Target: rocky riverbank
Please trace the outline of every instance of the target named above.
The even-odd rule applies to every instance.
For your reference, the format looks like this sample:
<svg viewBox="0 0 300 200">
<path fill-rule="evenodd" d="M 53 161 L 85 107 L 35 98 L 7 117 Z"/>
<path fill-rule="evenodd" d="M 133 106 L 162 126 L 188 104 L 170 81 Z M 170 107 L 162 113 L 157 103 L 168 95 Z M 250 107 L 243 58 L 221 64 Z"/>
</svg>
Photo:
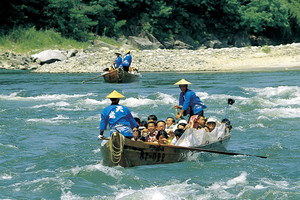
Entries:
<svg viewBox="0 0 300 200">
<path fill-rule="evenodd" d="M 253 47 L 233 48 L 211 49 L 187 50 L 183 49 L 179 50 L 167 50 L 163 49 L 151 50 L 132 50 L 133 60 L 132 66 L 137 67 L 142 72 L 157 72 L 176 71 L 180 72 L 205 71 L 251 71 L 260 70 L 264 71 L 269 70 L 289 70 L 300 69 L 300 42 L 291 44 L 275 46 Z M 30 55 L 19 55 L 5 52 L 0 55 L 0 67 L 7 69 L 30 69 L 38 73 L 78 73 L 101 72 L 105 68 L 110 66 L 115 56 L 114 52 L 118 51 L 124 53 L 127 47 L 117 49 L 113 47 L 101 46 L 92 46 L 84 50 L 68 51 L 61 51 L 66 55 L 66 59 L 62 61 L 58 61 L 48 64 L 42 64 L 35 59 Z"/>
</svg>

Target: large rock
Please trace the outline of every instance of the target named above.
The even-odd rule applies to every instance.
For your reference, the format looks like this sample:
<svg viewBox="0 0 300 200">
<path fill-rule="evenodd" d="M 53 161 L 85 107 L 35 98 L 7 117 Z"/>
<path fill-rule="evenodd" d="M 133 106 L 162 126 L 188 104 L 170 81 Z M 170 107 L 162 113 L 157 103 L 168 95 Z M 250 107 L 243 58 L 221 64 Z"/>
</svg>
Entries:
<svg viewBox="0 0 300 200">
<path fill-rule="evenodd" d="M 152 42 L 147 38 L 138 37 L 134 36 L 129 36 L 128 39 L 129 44 L 137 47 L 138 49 L 143 50 L 152 50 L 160 48 L 161 44 L 159 43 L 154 43 Z"/>
<path fill-rule="evenodd" d="M 174 44 L 173 48 L 178 49 L 193 49 L 193 46 L 190 45 L 186 43 L 179 40 L 175 40 L 173 46 Z"/>
<path fill-rule="evenodd" d="M 62 61 L 67 59 L 66 55 L 60 51 L 58 50 L 46 50 L 36 54 L 32 55 L 31 57 L 40 62 L 40 64 L 43 64 L 48 63 L 46 64 L 52 63 L 58 61 Z"/>
</svg>

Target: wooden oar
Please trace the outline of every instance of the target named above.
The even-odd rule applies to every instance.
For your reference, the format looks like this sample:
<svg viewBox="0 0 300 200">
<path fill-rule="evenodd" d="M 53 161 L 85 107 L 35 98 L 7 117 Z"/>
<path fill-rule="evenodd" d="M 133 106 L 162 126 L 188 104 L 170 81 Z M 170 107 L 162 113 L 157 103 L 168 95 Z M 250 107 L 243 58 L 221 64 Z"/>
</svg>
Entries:
<svg viewBox="0 0 300 200">
<path fill-rule="evenodd" d="M 82 81 L 82 85 L 83 84 L 87 82 L 98 78 L 104 75 L 105 74 L 100 74 L 102 75 L 99 75 L 93 78 L 89 79 L 85 81 Z"/>
<path fill-rule="evenodd" d="M 262 156 L 249 154 L 236 153 L 232 152 L 227 152 L 219 151 L 204 149 L 200 148 L 188 147 L 179 146 L 171 145 L 164 145 L 162 146 L 166 146 L 174 148 L 183 149 L 194 151 L 206 152 L 213 153 L 221 154 L 230 155 L 236 155 L 249 156 L 253 156 L 263 158 L 267 158 L 266 156 Z"/>
</svg>

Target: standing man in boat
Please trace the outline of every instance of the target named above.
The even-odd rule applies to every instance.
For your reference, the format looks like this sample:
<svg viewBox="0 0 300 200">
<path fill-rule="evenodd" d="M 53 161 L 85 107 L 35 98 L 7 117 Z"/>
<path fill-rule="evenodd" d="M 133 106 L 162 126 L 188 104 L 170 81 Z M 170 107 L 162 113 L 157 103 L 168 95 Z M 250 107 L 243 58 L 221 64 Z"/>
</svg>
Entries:
<svg viewBox="0 0 300 200">
<path fill-rule="evenodd" d="M 117 57 L 116 58 L 113 63 L 113 64 L 115 68 L 116 69 L 120 67 L 122 67 L 122 58 L 120 53 L 118 52 L 115 53 Z"/>
<path fill-rule="evenodd" d="M 100 125 L 100 134 L 98 137 L 99 139 L 103 139 L 104 129 L 105 131 L 108 124 L 110 129 L 110 134 L 111 134 L 118 131 L 119 132 L 126 137 L 130 138 L 133 137 L 133 128 L 138 127 L 138 125 L 136 121 L 133 117 L 130 111 L 127 107 L 120 105 L 119 106 L 119 102 L 120 98 L 125 98 L 125 96 L 124 96 L 115 90 L 105 97 L 108 98 L 111 100 L 111 105 L 107 107 L 103 110 L 101 114 Z"/>
<path fill-rule="evenodd" d="M 122 66 L 123 66 L 124 71 L 128 72 L 129 71 L 129 67 L 130 67 L 132 61 L 132 57 L 130 53 L 132 51 L 128 49 L 129 50 L 126 50 L 123 60 Z"/>
<path fill-rule="evenodd" d="M 174 84 L 175 85 L 179 85 L 179 87 L 181 91 L 179 99 L 179 105 L 175 105 L 174 108 L 177 109 L 181 109 L 179 113 L 177 113 L 176 118 L 177 119 L 179 119 L 182 115 L 186 115 L 189 114 L 190 116 L 189 118 L 194 115 L 197 115 L 204 116 L 204 109 L 207 108 L 200 99 L 195 93 L 195 92 L 189 89 L 188 90 L 188 85 L 193 84 L 183 79 L 182 79 Z"/>
</svg>

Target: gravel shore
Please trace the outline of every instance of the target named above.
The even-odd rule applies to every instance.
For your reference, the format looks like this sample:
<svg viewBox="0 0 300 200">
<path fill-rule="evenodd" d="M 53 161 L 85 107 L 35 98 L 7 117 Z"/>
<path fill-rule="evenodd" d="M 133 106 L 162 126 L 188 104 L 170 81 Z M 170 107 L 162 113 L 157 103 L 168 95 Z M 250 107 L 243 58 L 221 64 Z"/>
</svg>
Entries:
<svg viewBox="0 0 300 200">
<path fill-rule="evenodd" d="M 167 50 L 163 49 L 151 50 L 132 50 L 133 61 L 132 66 L 138 68 L 140 72 L 166 72 L 170 71 L 181 72 L 208 72 L 215 71 L 219 72 L 254 71 L 290 70 L 300 70 L 300 43 L 291 44 L 275 46 L 253 47 L 233 48 L 211 49 L 187 50 Z M 84 50 L 80 50 L 74 57 L 71 57 L 66 60 L 57 62 L 50 64 L 46 64 L 35 67 L 36 69 L 32 72 L 43 73 L 89 73 L 102 72 L 103 69 L 110 66 L 115 57 L 114 52 L 118 51 L 124 53 L 126 48 L 114 49 L 106 47 L 96 47 L 94 46 Z"/>
</svg>

